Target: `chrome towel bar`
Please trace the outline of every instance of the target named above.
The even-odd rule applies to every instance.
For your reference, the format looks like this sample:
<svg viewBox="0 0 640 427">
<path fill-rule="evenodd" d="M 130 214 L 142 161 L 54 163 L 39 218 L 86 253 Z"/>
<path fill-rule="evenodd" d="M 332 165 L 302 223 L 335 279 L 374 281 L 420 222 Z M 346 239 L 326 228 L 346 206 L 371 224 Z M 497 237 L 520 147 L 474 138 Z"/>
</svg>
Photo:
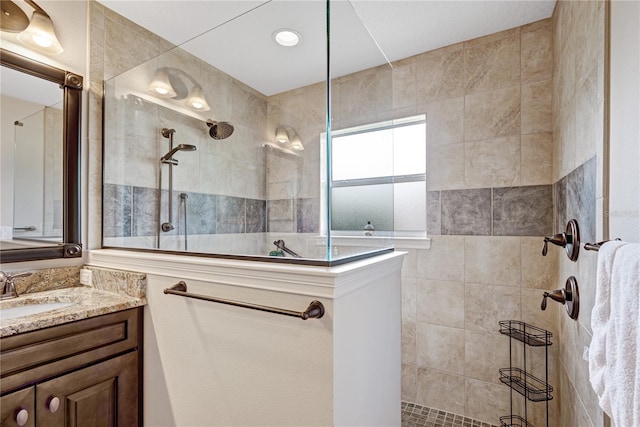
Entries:
<svg viewBox="0 0 640 427">
<path fill-rule="evenodd" d="M 295 317 L 305 320 L 312 318 L 322 318 L 325 312 L 324 305 L 319 301 L 315 300 L 310 303 L 306 310 L 302 312 L 261 305 L 213 297 L 197 294 L 187 292 L 187 285 L 183 280 L 171 287 L 164 289 L 164 293 L 176 295 L 207 301 L 230 305 L 245 308 L 267 312 L 288 316 Z"/>
<path fill-rule="evenodd" d="M 586 250 L 595 251 L 599 251 L 600 248 L 603 244 L 608 242 L 609 240 L 599 242 L 595 243 L 585 243 L 584 245 L 584 249 Z M 613 240 L 619 241 L 622 239 L 618 238 L 617 238 Z"/>
</svg>

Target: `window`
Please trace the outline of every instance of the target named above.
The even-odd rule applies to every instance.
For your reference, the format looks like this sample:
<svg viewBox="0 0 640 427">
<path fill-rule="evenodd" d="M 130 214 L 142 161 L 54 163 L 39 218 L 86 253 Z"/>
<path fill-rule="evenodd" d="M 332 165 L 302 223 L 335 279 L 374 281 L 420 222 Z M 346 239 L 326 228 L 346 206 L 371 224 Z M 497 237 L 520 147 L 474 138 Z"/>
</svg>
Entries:
<svg viewBox="0 0 640 427">
<path fill-rule="evenodd" d="M 332 231 L 337 234 L 360 235 L 369 220 L 378 234 L 413 237 L 422 237 L 426 235 L 426 117 L 423 115 L 383 122 L 332 132 L 331 162 L 332 174 L 330 178 Z"/>
</svg>

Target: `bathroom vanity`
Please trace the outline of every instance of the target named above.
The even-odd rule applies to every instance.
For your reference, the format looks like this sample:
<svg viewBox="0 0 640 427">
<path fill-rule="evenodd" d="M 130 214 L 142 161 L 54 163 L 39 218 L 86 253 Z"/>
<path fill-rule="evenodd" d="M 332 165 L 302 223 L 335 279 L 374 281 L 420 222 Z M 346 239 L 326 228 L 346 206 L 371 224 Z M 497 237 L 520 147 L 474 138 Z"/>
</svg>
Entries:
<svg viewBox="0 0 640 427">
<path fill-rule="evenodd" d="M 38 271 L 15 286 L 19 288 L 19 296 L 0 300 L 0 423 L 3 427 L 16 426 L 137 426 L 142 424 L 142 349 L 143 307 L 146 303 L 146 281 L 143 275 L 129 272 L 93 269 L 89 287 L 79 284 L 79 269 L 63 269 Z"/>
<path fill-rule="evenodd" d="M 2 392 L 0 421 L 3 426 L 112 426 L 116 425 L 137 426 L 141 411 L 141 402 L 139 398 L 141 333 L 142 308 L 134 308 L 128 310 L 7 337 L 0 339 L 1 352 Z"/>
</svg>

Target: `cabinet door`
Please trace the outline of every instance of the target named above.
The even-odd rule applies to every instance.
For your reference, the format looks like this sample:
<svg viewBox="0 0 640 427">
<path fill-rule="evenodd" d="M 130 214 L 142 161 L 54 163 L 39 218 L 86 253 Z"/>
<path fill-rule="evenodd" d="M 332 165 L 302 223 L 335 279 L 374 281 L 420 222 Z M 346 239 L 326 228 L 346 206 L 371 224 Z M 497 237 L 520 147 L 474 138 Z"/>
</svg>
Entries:
<svg viewBox="0 0 640 427">
<path fill-rule="evenodd" d="M 91 427 L 138 426 L 138 398 L 138 361 L 137 352 L 132 352 L 37 385 L 36 390 L 37 426 Z"/>
<path fill-rule="evenodd" d="M 9 427 L 22 426 L 31 427 L 35 426 L 35 412 L 34 399 L 35 395 L 33 386 L 28 388 L 5 395 L 0 398 L 0 426 L 5 427 Z"/>
</svg>

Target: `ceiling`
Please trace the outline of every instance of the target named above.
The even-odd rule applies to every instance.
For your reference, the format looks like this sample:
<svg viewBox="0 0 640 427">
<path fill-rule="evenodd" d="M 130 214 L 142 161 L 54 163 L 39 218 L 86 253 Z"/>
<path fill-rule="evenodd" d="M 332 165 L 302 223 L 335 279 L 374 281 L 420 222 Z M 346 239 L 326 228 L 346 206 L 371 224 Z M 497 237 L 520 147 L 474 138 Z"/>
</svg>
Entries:
<svg viewBox="0 0 640 427">
<path fill-rule="evenodd" d="M 322 81 L 326 79 L 326 21 L 325 0 L 282 0 L 260 1 L 185 0 L 179 1 L 153 0 L 99 0 L 102 4 L 173 43 L 267 96 Z M 337 0 L 331 2 L 330 24 L 331 76 L 337 77 L 431 50 L 543 19 L 551 16 L 556 0 L 526 0 L 504 1 L 497 0 L 445 1 L 417 0 Z M 271 38 L 274 31 L 281 28 L 291 28 L 302 34 L 302 41 L 298 46 L 287 48 L 277 45 Z"/>
</svg>

